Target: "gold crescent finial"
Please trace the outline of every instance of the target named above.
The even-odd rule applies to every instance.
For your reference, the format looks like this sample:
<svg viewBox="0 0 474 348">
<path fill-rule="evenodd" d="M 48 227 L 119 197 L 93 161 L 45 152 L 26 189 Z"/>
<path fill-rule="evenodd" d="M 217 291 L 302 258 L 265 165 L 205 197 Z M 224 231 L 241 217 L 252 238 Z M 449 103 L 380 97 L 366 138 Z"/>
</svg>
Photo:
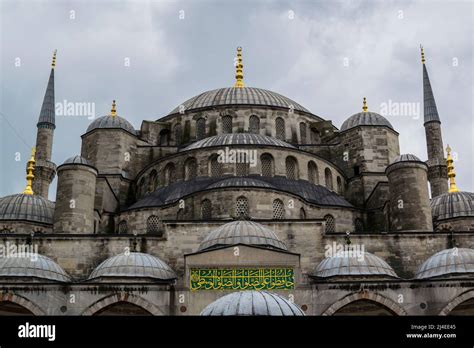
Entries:
<svg viewBox="0 0 474 348">
<path fill-rule="evenodd" d="M 27 181 L 27 185 L 24 191 L 23 190 L 23 194 L 32 195 L 34 194 L 32 188 L 34 176 L 35 162 L 35 158 L 36 148 L 32 148 L 31 157 L 29 161 L 28 162 L 26 179 Z"/>
<path fill-rule="evenodd" d="M 112 106 L 110 114 L 110 116 L 115 117 L 116 115 L 116 102 L 117 101 L 113 100 Z"/>
<path fill-rule="evenodd" d="M 236 72 L 236 81 L 234 85 L 234 87 L 240 88 L 245 87 L 244 83 L 243 82 L 243 72 L 242 47 L 238 46 L 240 47 L 237 47 L 237 53 Z"/>
<path fill-rule="evenodd" d="M 367 112 L 368 110 L 366 99 L 366 97 L 364 97 L 363 100 L 363 112 Z"/>
<path fill-rule="evenodd" d="M 453 163 L 453 159 L 451 155 L 451 149 L 449 145 L 448 144 L 446 149 L 447 155 L 447 166 L 449 182 L 449 188 L 448 192 L 451 193 L 455 192 L 459 192 L 459 190 L 456 185 L 455 180 L 455 176 L 456 176 Z"/>
<path fill-rule="evenodd" d="M 425 60 L 424 49 L 422 45 L 420 45 L 421 53 L 421 60 L 423 64 L 425 64 Z"/>
<path fill-rule="evenodd" d="M 54 69 L 56 65 L 56 58 L 57 50 L 55 48 L 53 55 L 52 62 L 51 66 L 53 70 Z"/>
</svg>

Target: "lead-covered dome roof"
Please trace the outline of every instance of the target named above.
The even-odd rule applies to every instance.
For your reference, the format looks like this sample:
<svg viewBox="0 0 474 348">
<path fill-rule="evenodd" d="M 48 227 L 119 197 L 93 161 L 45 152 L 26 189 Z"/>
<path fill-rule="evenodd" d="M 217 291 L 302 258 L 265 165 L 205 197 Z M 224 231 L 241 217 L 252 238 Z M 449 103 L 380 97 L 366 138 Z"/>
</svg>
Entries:
<svg viewBox="0 0 474 348">
<path fill-rule="evenodd" d="M 240 244 L 253 245 L 274 249 L 288 250 L 286 246 L 276 235 L 272 230 L 256 222 L 240 220 L 227 223 L 210 232 L 202 241 L 198 249 L 199 251 L 212 249 L 223 246 Z"/>
<path fill-rule="evenodd" d="M 86 133 L 96 129 L 122 129 L 136 136 L 136 132 L 133 126 L 124 118 L 117 115 L 115 116 L 107 115 L 98 118 L 93 121 L 87 128 Z"/>
<path fill-rule="evenodd" d="M 53 223 L 54 203 L 38 195 L 20 194 L 15 194 L 0 198 L 0 220 L 19 220 L 51 224 Z"/>
<path fill-rule="evenodd" d="M 135 252 L 130 252 L 117 255 L 105 260 L 93 270 L 88 279 L 105 278 L 149 278 L 159 280 L 171 280 L 176 278 L 175 272 L 163 261 L 157 257 L 145 253 Z"/>
<path fill-rule="evenodd" d="M 454 274 L 474 274 L 474 249 L 462 248 L 452 248 L 450 249 L 442 250 L 429 258 L 419 267 L 416 273 L 416 278 L 420 279 L 436 277 Z"/>
<path fill-rule="evenodd" d="M 19 257 L 0 257 L 0 278 L 23 277 L 28 277 L 46 280 L 51 280 L 61 282 L 68 282 L 71 280 L 68 274 L 55 262 L 51 259 L 43 255 L 34 254 Z"/>
<path fill-rule="evenodd" d="M 391 266 L 381 258 L 373 254 L 365 252 L 358 254 L 353 251 L 341 251 L 330 257 L 324 259 L 318 264 L 313 274 L 315 277 L 326 278 L 340 276 L 360 277 L 371 276 L 386 277 L 399 278 Z"/>
<path fill-rule="evenodd" d="M 232 133 L 230 134 L 226 134 L 218 135 L 207 138 L 197 141 L 182 149 L 182 151 L 205 148 L 210 147 L 222 146 L 237 145 L 246 145 L 269 146 L 275 146 L 295 149 L 296 147 L 284 141 L 264 135 L 248 133 Z"/>
<path fill-rule="evenodd" d="M 259 291 L 250 290 L 246 291 L 235 292 L 224 296 L 218 299 L 207 306 L 203 310 L 200 314 L 202 316 L 304 316 L 304 312 L 297 306 L 279 295 L 265 291 Z"/>
<path fill-rule="evenodd" d="M 63 164 L 76 164 L 91 165 L 85 158 L 79 155 L 74 155 L 76 156 L 69 157 L 69 158 L 65 160 Z"/>
<path fill-rule="evenodd" d="M 352 128 L 360 126 L 385 126 L 393 130 L 393 126 L 391 124 L 386 118 L 379 114 L 372 112 L 361 112 L 353 115 L 348 118 L 342 125 L 340 131 L 345 131 Z"/>
<path fill-rule="evenodd" d="M 183 110 L 186 112 L 209 107 L 235 105 L 246 105 L 267 106 L 288 109 L 293 108 L 293 110 L 309 113 L 311 112 L 294 101 L 286 97 L 274 92 L 259 88 L 249 87 L 236 88 L 234 87 L 228 87 L 207 91 L 189 99 L 171 111 L 168 115 L 176 114 Z"/>
<path fill-rule="evenodd" d="M 454 218 L 461 217 L 474 217 L 474 193 L 459 191 L 460 192 L 445 193 L 439 196 L 433 197 L 430 203 L 432 212 L 432 216 L 433 220 L 441 220 Z"/>
<path fill-rule="evenodd" d="M 421 160 L 416 156 L 412 154 L 402 154 L 398 156 L 397 156 L 392 163 L 405 162 L 421 162 Z"/>
</svg>

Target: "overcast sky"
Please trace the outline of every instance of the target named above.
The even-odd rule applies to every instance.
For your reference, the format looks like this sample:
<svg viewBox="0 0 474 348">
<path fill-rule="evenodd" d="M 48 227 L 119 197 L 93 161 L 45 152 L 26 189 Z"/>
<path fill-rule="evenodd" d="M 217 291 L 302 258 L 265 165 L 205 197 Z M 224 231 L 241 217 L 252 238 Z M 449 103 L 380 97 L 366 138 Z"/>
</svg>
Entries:
<svg viewBox="0 0 474 348">
<path fill-rule="evenodd" d="M 414 153 L 425 161 L 427 156 L 422 114 L 422 71 L 419 48 L 420 43 L 424 44 L 429 73 L 441 120 L 445 147 L 448 142 L 459 157 L 456 162 L 457 184 L 461 190 L 474 192 L 473 125 L 473 84 L 474 78 L 473 1 L 255 1 L 101 1 L 99 5 L 91 1 L 0 1 L 0 60 L 0 136 L 0 196 L 21 192 L 25 185 L 25 166 L 31 147 L 35 145 L 36 125 L 50 70 L 51 55 L 54 49 L 58 50 L 56 73 L 56 102 L 86 102 L 94 105 L 97 118 L 109 112 L 112 99 L 117 99 L 118 114 L 125 117 L 139 130 L 142 120 L 158 119 L 189 98 L 204 91 L 233 85 L 235 48 L 239 45 L 243 47 L 245 85 L 272 90 L 289 97 L 339 128 L 344 120 L 361 109 L 361 100 L 366 95 L 370 111 L 382 112 L 385 105 L 408 103 L 414 107 L 410 114 L 398 115 L 394 110 L 386 116 L 400 135 L 401 153 Z M 80 153 L 81 137 L 91 120 L 84 116 L 57 116 L 52 160 L 59 165 L 68 157 Z M 50 199 L 55 200 L 55 189 L 51 188 Z M 21 161 L 14 160 L 17 152 L 22 155 Z M 421 114 L 416 114 L 417 106 L 421 108 Z"/>
</svg>

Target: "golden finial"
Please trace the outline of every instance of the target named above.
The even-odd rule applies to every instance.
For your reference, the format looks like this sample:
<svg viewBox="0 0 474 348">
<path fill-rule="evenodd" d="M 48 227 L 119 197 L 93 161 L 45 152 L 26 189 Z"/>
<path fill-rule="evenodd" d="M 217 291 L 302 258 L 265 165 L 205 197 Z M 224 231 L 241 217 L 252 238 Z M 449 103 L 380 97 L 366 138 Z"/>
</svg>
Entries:
<svg viewBox="0 0 474 348">
<path fill-rule="evenodd" d="M 447 155 L 447 166 L 449 182 L 449 188 L 448 192 L 451 193 L 455 192 L 459 192 L 459 190 L 456 185 L 455 180 L 455 176 L 456 176 L 453 164 L 453 160 L 451 154 L 451 149 L 448 144 L 446 149 Z"/>
<path fill-rule="evenodd" d="M 366 99 L 366 97 L 364 97 L 363 100 L 363 112 L 367 112 L 368 110 Z"/>
<path fill-rule="evenodd" d="M 112 106 L 110 114 L 110 116 L 115 117 L 116 115 L 116 102 L 117 101 L 113 100 Z"/>
<path fill-rule="evenodd" d="M 32 195 L 34 194 L 32 187 L 34 177 L 34 173 L 35 157 L 36 149 L 34 148 L 33 147 L 30 160 L 28 162 L 26 180 L 27 178 L 27 185 L 24 191 L 23 190 L 23 194 Z"/>
<path fill-rule="evenodd" d="M 54 69 L 56 65 L 56 58 L 57 50 L 54 50 L 52 61 L 51 67 L 53 68 L 51 69 Z"/>
<path fill-rule="evenodd" d="M 240 88 L 245 87 L 244 83 L 243 82 L 243 73 L 242 54 L 242 49 L 243 48 L 239 47 L 237 49 L 237 55 L 236 74 L 236 81 L 234 87 Z"/>
<path fill-rule="evenodd" d="M 424 49 L 422 45 L 420 45 L 421 53 L 421 60 L 424 65 L 425 62 Z"/>
</svg>

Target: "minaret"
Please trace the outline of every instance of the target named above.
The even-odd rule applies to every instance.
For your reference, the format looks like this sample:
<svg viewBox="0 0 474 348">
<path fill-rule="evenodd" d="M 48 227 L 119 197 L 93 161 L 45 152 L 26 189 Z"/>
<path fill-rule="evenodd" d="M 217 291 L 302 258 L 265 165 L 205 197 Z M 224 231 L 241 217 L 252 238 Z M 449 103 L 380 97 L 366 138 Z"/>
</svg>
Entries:
<svg viewBox="0 0 474 348">
<path fill-rule="evenodd" d="M 244 83 L 243 82 L 243 76 L 242 49 L 243 48 L 239 47 L 237 49 L 237 55 L 236 74 L 236 81 L 234 85 L 234 87 L 239 88 L 245 87 Z"/>
<path fill-rule="evenodd" d="M 47 199 L 48 195 L 49 186 L 54 178 L 56 171 L 56 165 L 51 161 L 52 153 L 53 137 L 55 126 L 55 103 L 54 80 L 54 73 L 56 62 L 56 51 L 55 49 L 52 61 L 50 75 L 37 125 L 36 152 L 36 158 L 35 179 L 33 183 L 33 192 Z"/>
<path fill-rule="evenodd" d="M 444 155 L 443 144 L 441 130 L 441 122 L 438 113 L 428 74 L 425 63 L 425 59 L 423 47 L 421 47 L 421 51 L 423 70 L 423 84 L 424 106 L 424 123 L 427 146 L 428 161 L 426 162 L 428 166 L 428 179 L 430 183 L 432 198 L 448 192 L 447 169 L 446 162 Z"/>
</svg>

